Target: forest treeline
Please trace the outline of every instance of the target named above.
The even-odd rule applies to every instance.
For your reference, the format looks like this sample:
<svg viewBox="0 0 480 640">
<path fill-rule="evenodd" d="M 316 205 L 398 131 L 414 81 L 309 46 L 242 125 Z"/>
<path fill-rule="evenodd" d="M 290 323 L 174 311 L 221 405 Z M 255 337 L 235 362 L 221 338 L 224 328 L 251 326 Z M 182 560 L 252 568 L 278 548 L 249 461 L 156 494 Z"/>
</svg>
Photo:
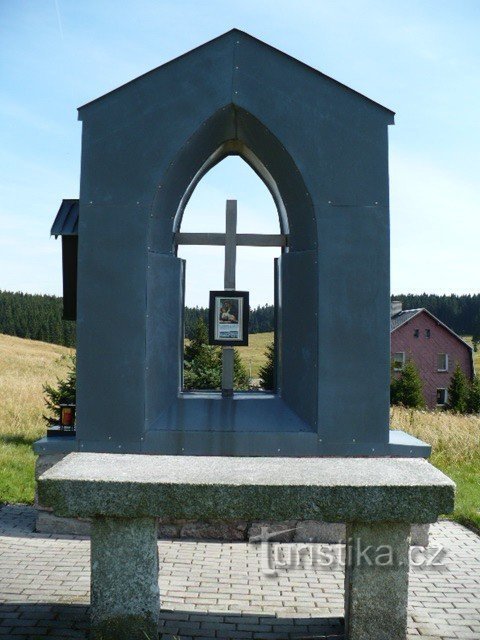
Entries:
<svg viewBox="0 0 480 640">
<path fill-rule="evenodd" d="M 76 326 L 75 322 L 67 321 L 62 318 L 63 302 L 61 297 L 16 292 L 0 291 L 0 333 L 72 347 L 75 346 L 76 334 L 75 330 Z M 265 305 L 251 310 L 250 317 L 250 332 L 255 333 L 272 331 L 274 322 L 274 309 L 272 305 Z M 185 332 L 187 338 L 192 338 L 197 318 L 201 316 L 208 325 L 208 308 L 185 308 Z"/>
<path fill-rule="evenodd" d="M 0 291 L 0 333 L 74 347 L 75 343 L 75 322 L 62 320 L 62 298 L 54 296 L 28 294 L 16 292 Z M 418 295 L 408 294 L 391 296 L 393 300 L 402 300 L 404 309 L 424 307 L 457 333 L 461 335 L 471 335 L 478 336 L 480 332 L 480 294 L 470 295 L 442 295 L 426 294 Z M 274 324 L 274 305 L 263 305 L 250 310 L 250 333 L 260 333 L 272 331 Z M 185 336 L 192 338 L 197 318 L 202 317 L 208 324 L 208 308 L 185 308 Z"/>
<path fill-rule="evenodd" d="M 76 339 L 76 323 L 62 319 L 63 309 L 63 303 L 62 298 L 48 295 L 29 294 L 17 292 L 0 291 L 0 333 L 67 346 L 74 347 Z"/>
</svg>

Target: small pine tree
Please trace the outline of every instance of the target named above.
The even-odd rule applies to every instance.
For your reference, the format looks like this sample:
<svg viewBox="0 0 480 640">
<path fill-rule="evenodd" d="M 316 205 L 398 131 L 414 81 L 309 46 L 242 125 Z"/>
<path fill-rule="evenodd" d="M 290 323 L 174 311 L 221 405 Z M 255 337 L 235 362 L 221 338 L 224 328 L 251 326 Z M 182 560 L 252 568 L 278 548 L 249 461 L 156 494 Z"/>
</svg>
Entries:
<svg viewBox="0 0 480 640">
<path fill-rule="evenodd" d="M 425 405 L 422 382 L 416 366 L 412 360 L 408 360 L 401 372 L 400 376 L 396 379 L 392 379 L 391 386 L 391 403 L 400 405 L 411 408 L 423 408 Z"/>
<path fill-rule="evenodd" d="M 458 362 L 452 376 L 448 392 L 448 409 L 455 413 L 466 413 L 467 409 L 469 393 L 469 383 Z"/>
<path fill-rule="evenodd" d="M 469 386 L 468 392 L 467 405 L 467 412 L 471 414 L 476 414 L 480 413 L 480 378 L 476 375 Z"/>
<path fill-rule="evenodd" d="M 185 360 L 190 363 L 194 358 L 199 355 L 205 345 L 208 345 L 208 329 L 202 317 L 198 317 L 194 326 L 192 338 L 189 343 L 185 346 L 184 353 Z"/>
<path fill-rule="evenodd" d="M 220 350 L 215 347 L 208 344 L 208 331 L 203 318 L 199 317 L 196 322 L 190 343 L 185 347 L 184 358 L 184 388 L 189 390 L 212 389 L 221 389 L 221 357 Z"/>
<path fill-rule="evenodd" d="M 274 342 L 268 344 L 264 353 L 266 360 L 265 364 L 261 367 L 259 371 L 260 379 L 260 385 L 264 390 L 273 391 L 275 387 L 275 379 Z"/>
<path fill-rule="evenodd" d="M 221 389 L 222 369 L 222 353 L 220 348 L 208 344 L 208 331 L 203 318 L 199 317 L 195 325 L 191 342 L 185 347 L 184 362 L 184 388 L 190 390 L 212 389 L 217 390 Z M 248 374 L 237 350 L 234 350 L 234 389 L 239 390 L 248 389 L 249 383 Z"/>
<path fill-rule="evenodd" d="M 43 387 L 45 395 L 45 404 L 51 415 L 44 415 L 43 418 L 49 424 L 60 422 L 60 404 L 76 404 L 76 356 L 69 356 L 69 366 L 66 378 L 62 379 L 57 378 L 57 382 L 56 387 L 46 383 Z"/>
</svg>

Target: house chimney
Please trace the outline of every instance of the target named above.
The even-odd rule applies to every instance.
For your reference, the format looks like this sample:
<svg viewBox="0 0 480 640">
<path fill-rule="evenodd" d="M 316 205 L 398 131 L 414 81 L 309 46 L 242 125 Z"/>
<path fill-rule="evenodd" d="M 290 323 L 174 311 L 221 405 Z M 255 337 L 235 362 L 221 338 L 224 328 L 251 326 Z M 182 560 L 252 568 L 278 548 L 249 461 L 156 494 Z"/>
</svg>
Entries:
<svg viewBox="0 0 480 640">
<path fill-rule="evenodd" d="M 391 316 L 393 316 L 401 312 L 403 304 L 402 301 L 391 301 Z"/>
</svg>

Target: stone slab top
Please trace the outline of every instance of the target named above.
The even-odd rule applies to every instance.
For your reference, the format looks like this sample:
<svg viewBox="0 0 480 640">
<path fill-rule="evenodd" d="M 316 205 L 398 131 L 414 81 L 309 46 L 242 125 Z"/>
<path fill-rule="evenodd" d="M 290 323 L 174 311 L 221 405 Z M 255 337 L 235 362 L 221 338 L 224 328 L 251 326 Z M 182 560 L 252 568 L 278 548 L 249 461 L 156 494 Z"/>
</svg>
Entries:
<svg viewBox="0 0 480 640">
<path fill-rule="evenodd" d="M 397 458 L 295 458 L 172 456 L 88 453 L 72 453 L 39 477 L 39 496 L 41 503 L 52 507 L 57 515 L 131 517 L 158 516 L 172 520 L 230 521 L 241 520 L 322 520 L 330 522 L 366 522 L 393 521 L 417 523 L 434 522 L 440 514 L 453 510 L 454 482 L 423 459 Z"/>
</svg>

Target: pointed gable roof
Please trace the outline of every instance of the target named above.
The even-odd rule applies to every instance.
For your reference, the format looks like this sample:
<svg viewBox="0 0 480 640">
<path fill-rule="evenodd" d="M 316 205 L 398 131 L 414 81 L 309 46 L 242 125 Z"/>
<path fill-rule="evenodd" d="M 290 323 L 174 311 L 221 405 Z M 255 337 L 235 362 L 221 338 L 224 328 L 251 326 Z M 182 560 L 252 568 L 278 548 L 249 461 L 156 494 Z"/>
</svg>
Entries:
<svg viewBox="0 0 480 640">
<path fill-rule="evenodd" d="M 170 66 L 187 59 L 199 56 L 205 51 L 219 45 L 224 45 L 226 55 L 230 56 L 230 71 L 233 77 L 234 71 L 239 68 L 235 66 L 235 57 L 233 51 L 234 46 L 239 44 L 254 49 L 259 46 L 272 53 L 280 60 L 292 62 L 319 79 L 333 84 L 346 91 L 365 103 L 365 106 L 381 110 L 388 118 L 388 124 L 393 124 L 395 115 L 393 111 L 366 96 L 292 56 L 239 29 L 235 28 L 153 69 L 91 101 L 87 102 L 78 109 L 79 119 L 83 120 L 83 114 L 94 104 L 107 100 L 118 93 L 134 90 L 136 84 L 156 74 L 161 73 Z"/>
</svg>

